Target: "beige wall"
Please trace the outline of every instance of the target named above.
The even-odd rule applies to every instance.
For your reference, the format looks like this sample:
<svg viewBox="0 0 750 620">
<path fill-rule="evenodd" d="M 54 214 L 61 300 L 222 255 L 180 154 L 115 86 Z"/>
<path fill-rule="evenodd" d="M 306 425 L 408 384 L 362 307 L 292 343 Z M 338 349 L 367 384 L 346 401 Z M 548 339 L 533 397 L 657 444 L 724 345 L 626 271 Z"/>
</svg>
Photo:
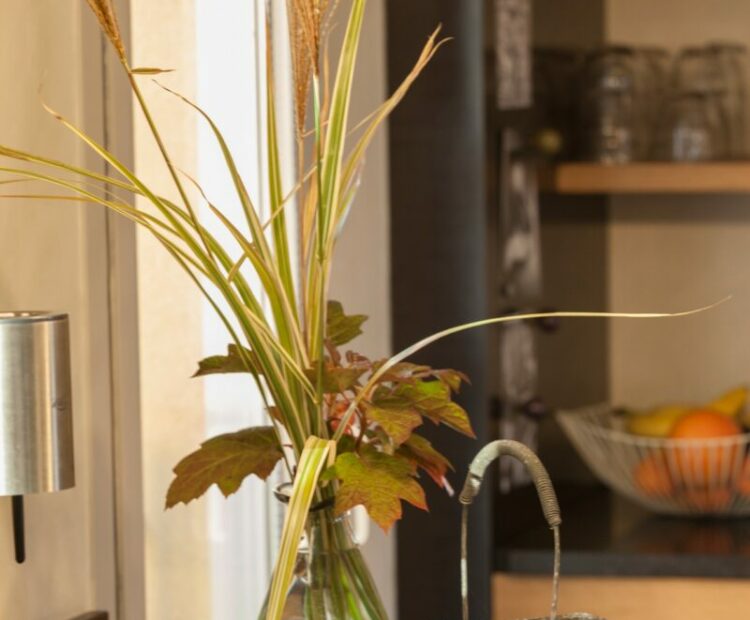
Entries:
<svg viewBox="0 0 750 620">
<path fill-rule="evenodd" d="M 675 310 L 699 306 L 732 294 L 735 298 L 725 306 L 699 317 L 656 323 L 614 322 L 611 327 L 611 390 L 615 402 L 646 405 L 661 401 L 682 400 L 704 401 L 723 389 L 750 382 L 750 242 L 750 196 L 721 197 L 707 196 L 656 196 L 616 197 L 611 200 L 610 251 L 610 306 L 617 310 Z M 750 45 L 750 3 L 740 0 L 658 0 L 609 0 L 607 15 L 608 40 L 671 47 L 714 40 L 736 39 Z"/>
<path fill-rule="evenodd" d="M 173 465 L 207 437 L 202 382 L 189 380 L 202 356 L 202 299 L 199 292 L 167 252 L 143 229 L 137 235 L 144 502 L 146 537 L 146 617 L 152 619 L 211 618 L 211 569 L 207 538 L 207 503 L 203 501 L 169 511 L 164 511 L 164 496 L 171 481 Z M 157 66 L 174 69 L 174 73 L 160 76 L 159 81 L 190 98 L 195 98 L 195 3 L 178 0 L 131 0 L 134 31 L 132 53 L 134 66 Z M 142 80 L 144 91 L 167 145 L 180 169 L 194 172 L 196 168 L 196 118 L 188 108 L 147 80 Z M 135 171 L 150 185 L 171 196 L 173 187 L 143 117 L 135 111 Z M 146 208 L 146 200 L 138 206 Z"/>
<path fill-rule="evenodd" d="M 0 244 L 4 254 L 0 266 L 0 306 L 9 309 L 51 309 L 68 312 L 71 316 L 77 487 L 59 494 L 29 497 L 27 501 L 28 562 L 23 567 L 13 564 L 9 500 L 0 500 L 0 617 L 22 620 L 60 620 L 97 608 L 115 611 L 115 562 L 111 448 L 112 444 L 106 234 L 106 217 L 102 209 L 92 207 L 13 202 L 0 199 Z M 41 110 L 38 92 L 41 83 L 46 101 L 95 135 L 102 136 L 101 60 L 98 35 L 83 3 L 72 0 L 4 0 L 0 5 L 0 90 L 0 142 L 36 151 L 101 170 L 100 164 L 69 134 Z"/>
</svg>

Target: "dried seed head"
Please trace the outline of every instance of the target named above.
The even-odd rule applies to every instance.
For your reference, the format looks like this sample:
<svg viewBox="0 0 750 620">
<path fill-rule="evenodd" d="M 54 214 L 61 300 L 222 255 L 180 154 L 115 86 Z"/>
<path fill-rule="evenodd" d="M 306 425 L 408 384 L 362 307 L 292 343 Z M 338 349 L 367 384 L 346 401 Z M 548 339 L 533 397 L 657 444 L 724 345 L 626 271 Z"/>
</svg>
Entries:
<svg viewBox="0 0 750 620">
<path fill-rule="evenodd" d="M 292 60 L 295 89 L 296 111 L 298 137 L 304 133 L 311 77 L 320 74 L 321 48 L 326 35 L 328 19 L 338 0 L 287 0 L 287 6 L 292 54 Z"/>
<path fill-rule="evenodd" d="M 298 9 L 299 0 L 288 0 L 288 10 L 289 32 L 292 56 L 292 68 L 295 93 L 295 106 L 296 128 L 299 140 L 304 132 L 307 113 L 307 108 L 311 78 L 312 61 L 303 12 Z"/>
<path fill-rule="evenodd" d="M 98 20 L 103 31 L 111 42 L 121 60 L 126 61 L 126 52 L 119 28 L 117 19 L 112 0 L 87 0 L 88 4 Z"/>
</svg>

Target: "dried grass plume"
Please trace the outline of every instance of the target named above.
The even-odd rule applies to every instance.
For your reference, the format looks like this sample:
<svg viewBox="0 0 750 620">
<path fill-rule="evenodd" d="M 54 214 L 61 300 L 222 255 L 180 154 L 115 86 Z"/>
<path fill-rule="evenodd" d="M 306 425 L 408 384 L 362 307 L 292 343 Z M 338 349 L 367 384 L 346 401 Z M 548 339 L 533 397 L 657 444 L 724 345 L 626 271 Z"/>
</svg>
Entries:
<svg viewBox="0 0 750 620">
<path fill-rule="evenodd" d="M 87 0 L 88 4 L 98 20 L 103 31 L 111 42 L 121 60 L 126 62 L 126 52 L 120 31 L 116 14 L 112 0 Z"/>
<path fill-rule="evenodd" d="M 329 19 L 337 4 L 337 0 L 287 0 L 287 5 L 292 55 L 292 66 L 295 89 L 296 115 L 296 121 L 298 136 L 304 134 L 311 78 L 320 74 L 321 50 L 326 34 Z"/>
</svg>

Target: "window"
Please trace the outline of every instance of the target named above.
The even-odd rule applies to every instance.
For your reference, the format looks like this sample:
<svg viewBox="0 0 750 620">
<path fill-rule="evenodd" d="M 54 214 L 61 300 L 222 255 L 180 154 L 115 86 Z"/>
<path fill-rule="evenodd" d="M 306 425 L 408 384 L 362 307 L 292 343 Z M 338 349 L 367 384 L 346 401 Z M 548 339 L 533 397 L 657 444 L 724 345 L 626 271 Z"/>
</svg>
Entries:
<svg viewBox="0 0 750 620">
<path fill-rule="evenodd" d="M 256 617 L 268 584 L 278 511 L 267 487 L 254 479 L 246 481 L 240 491 L 227 502 L 214 487 L 206 497 L 188 506 L 164 513 L 163 500 L 175 463 L 207 437 L 263 423 L 266 415 L 249 378 L 240 375 L 189 381 L 199 359 L 224 352 L 229 339 L 209 305 L 167 254 L 142 230 L 138 239 L 141 371 L 146 529 L 146 590 L 148 619 L 244 619 Z M 176 72 L 160 76 L 160 81 L 195 101 L 210 114 L 225 135 L 255 204 L 262 210 L 266 193 L 263 186 L 265 153 L 260 150 L 265 125 L 264 92 L 259 92 L 265 77 L 265 1 L 234 0 L 218 3 L 207 0 L 152 2 L 148 0 L 132 0 L 133 51 L 136 65 L 170 67 Z M 213 133 L 188 106 L 151 84 L 146 93 L 173 158 L 179 167 L 191 174 L 212 202 L 239 225 L 244 218 Z M 168 191 L 168 179 L 143 121 L 136 119 L 136 165 L 138 173 Z M 222 243 L 232 246 L 232 238 L 212 216 L 197 190 L 190 199 Z"/>
</svg>

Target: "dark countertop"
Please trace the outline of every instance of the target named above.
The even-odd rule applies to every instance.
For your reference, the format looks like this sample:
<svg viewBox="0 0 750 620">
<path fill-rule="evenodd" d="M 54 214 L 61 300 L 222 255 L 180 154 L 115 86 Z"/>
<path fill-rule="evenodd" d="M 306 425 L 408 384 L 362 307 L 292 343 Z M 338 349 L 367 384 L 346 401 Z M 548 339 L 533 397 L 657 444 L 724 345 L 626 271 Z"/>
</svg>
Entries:
<svg viewBox="0 0 750 620">
<path fill-rule="evenodd" d="M 657 516 L 642 509 L 601 487 L 557 485 L 563 520 L 562 530 L 562 570 L 564 575 L 613 576 L 645 576 L 727 578 L 750 578 L 750 519 L 689 519 Z M 498 494 L 495 501 L 496 528 L 495 535 L 495 571 L 519 574 L 551 574 L 553 537 L 543 518 L 536 495 L 531 488 L 523 488 L 505 496 Z"/>
</svg>

